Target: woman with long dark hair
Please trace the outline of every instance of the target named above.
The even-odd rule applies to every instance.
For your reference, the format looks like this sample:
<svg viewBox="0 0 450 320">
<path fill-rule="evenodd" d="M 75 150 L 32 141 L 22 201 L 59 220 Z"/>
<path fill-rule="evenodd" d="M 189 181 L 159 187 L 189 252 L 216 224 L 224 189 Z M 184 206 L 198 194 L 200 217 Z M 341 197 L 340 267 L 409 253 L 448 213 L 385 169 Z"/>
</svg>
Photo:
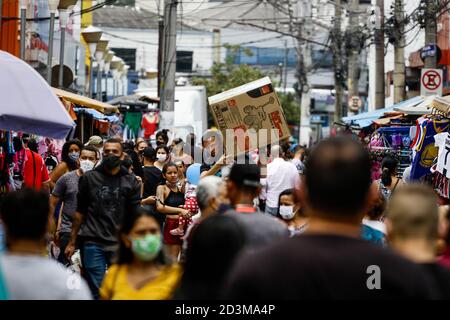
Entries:
<svg viewBox="0 0 450 320">
<path fill-rule="evenodd" d="M 167 163 L 163 168 L 163 176 L 166 182 L 165 184 L 157 186 L 157 211 L 165 215 L 164 232 L 164 243 L 166 247 L 168 255 L 173 259 L 177 259 L 181 249 L 182 239 L 178 236 L 171 234 L 170 231 L 177 228 L 179 224 L 179 217 L 190 218 L 191 215 L 188 209 L 182 208 L 185 204 L 185 190 L 184 186 L 178 186 L 178 167 L 173 163 Z"/>
<path fill-rule="evenodd" d="M 54 186 L 61 176 L 62 177 L 66 173 L 78 169 L 78 163 L 77 161 L 80 155 L 81 149 L 84 147 L 80 140 L 74 139 L 66 142 L 63 146 L 61 156 L 61 161 L 50 174 L 51 184 L 52 190 Z"/>
<path fill-rule="evenodd" d="M 158 146 L 162 145 L 167 146 L 167 145 L 169 141 L 168 132 L 170 131 L 167 129 L 163 129 L 159 131 L 158 131 L 156 135 L 156 145 Z"/>
<path fill-rule="evenodd" d="M 101 298 L 107 300 L 165 300 L 171 298 L 175 289 L 178 285 L 181 274 L 181 269 L 179 265 L 171 264 L 165 257 L 162 248 L 162 236 L 158 222 L 154 211 L 143 208 L 138 208 L 134 214 L 125 215 L 120 232 L 119 239 L 119 247 L 117 263 L 111 266 L 103 282 L 100 292 Z"/>
<path fill-rule="evenodd" d="M 383 197 L 388 200 L 397 187 L 402 185 L 403 183 L 402 179 L 397 176 L 398 160 L 392 156 L 388 155 L 389 156 L 384 157 L 381 164 L 382 174 L 381 178 L 378 182 L 379 189 Z"/>
</svg>

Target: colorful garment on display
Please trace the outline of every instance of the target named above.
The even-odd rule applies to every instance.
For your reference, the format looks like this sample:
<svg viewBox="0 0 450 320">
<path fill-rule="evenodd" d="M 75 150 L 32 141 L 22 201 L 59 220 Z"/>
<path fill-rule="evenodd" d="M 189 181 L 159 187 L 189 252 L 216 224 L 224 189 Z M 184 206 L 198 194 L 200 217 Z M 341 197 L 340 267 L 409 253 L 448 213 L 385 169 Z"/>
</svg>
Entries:
<svg viewBox="0 0 450 320">
<path fill-rule="evenodd" d="M 124 131 L 123 122 L 124 117 L 123 114 L 121 114 L 119 115 L 119 119 L 117 122 L 111 123 L 108 136 L 110 137 L 114 137 L 122 139 Z"/>
<path fill-rule="evenodd" d="M 440 196 L 448 199 L 450 198 L 449 191 L 450 190 L 449 185 L 449 179 L 448 179 L 442 174 L 436 171 L 433 176 L 432 184 L 434 189 Z"/>
<path fill-rule="evenodd" d="M 448 119 L 437 120 L 437 119 L 421 118 L 417 120 L 417 131 L 412 147 L 415 152 L 412 163 L 411 176 L 411 180 L 419 180 L 424 176 L 430 173 L 430 168 L 432 167 L 434 159 L 438 156 L 438 149 L 435 145 L 434 136 L 439 133 L 446 132 L 450 129 L 450 120 Z"/>
<path fill-rule="evenodd" d="M 110 125 L 110 124 L 108 121 L 104 120 L 95 120 L 94 125 L 95 128 L 103 135 L 107 135 L 109 131 Z"/>
<path fill-rule="evenodd" d="M 371 175 L 372 181 L 376 181 L 380 179 L 381 177 L 381 163 L 380 161 L 376 161 L 372 163 L 371 171 Z"/>
<path fill-rule="evenodd" d="M 142 113 L 140 112 L 129 112 L 125 114 L 124 122 L 125 126 L 129 128 L 131 131 L 134 137 L 138 137 L 141 126 L 142 117 Z"/>
<path fill-rule="evenodd" d="M 14 157 L 13 155 L 14 171 L 14 175 L 19 175 L 17 176 L 23 177 L 24 171 L 24 165 L 27 160 L 27 157 L 25 149 L 22 148 L 20 151 L 15 152 Z"/>
<path fill-rule="evenodd" d="M 448 178 L 450 178 L 450 141 L 449 132 L 444 132 L 446 133 L 441 133 L 434 136 L 435 142 L 435 146 L 439 149 L 438 153 L 437 164 L 436 170 Z"/>
<path fill-rule="evenodd" d="M 142 122 L 141 125 L 144 130 L 144 138 L 147 139 L 156 132 L 158 125 L 159 121 L 159 117 L 157 113 L 153 112 L 149 112 L 151 113 L 144 114 L 142 118 Z"/>
</svg>

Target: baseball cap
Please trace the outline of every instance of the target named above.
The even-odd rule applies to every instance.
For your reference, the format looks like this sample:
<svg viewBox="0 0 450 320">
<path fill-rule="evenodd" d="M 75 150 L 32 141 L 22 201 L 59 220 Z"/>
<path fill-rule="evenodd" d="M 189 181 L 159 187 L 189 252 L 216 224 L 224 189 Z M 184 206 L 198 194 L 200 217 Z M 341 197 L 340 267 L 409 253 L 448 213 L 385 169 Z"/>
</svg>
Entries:
<svg viewBox="0 0 450 320">
<path fill-rule="evenodd" d="M 234 164 L 229 174 L 228 179 L 233 182 L 238 186 L 242 186 L 251 187 L 257 188 L 261 186 L 260 182 L 261 174 L 260 168 L 255 164 Z"/>
<path fill-rule="evenodd" d="M 90 140 L 84 145 L 87 146 L 95 146 L 102 145 L 103 143 L 103 139 L 99 136 L 92 136 L 88 139 Z"/>
</svg>

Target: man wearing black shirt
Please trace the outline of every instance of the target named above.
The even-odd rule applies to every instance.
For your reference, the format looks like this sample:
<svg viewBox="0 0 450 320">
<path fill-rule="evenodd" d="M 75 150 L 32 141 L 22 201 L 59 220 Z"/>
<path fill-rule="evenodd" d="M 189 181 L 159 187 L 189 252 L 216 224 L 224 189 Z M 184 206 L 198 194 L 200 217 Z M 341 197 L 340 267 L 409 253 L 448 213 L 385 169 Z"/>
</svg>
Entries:
<svg viewBox="0 0 450 320">
<path fill-rule="evenodd" d="M 315 148 L 307 162 L 304 179 L 298 195 L 303 206 L 310 217 L 309 225 L 305 234 L 276 243 L 254 253 L 243 255 L 235 265 L 225 289 L 225 298 L 240 299 L 376 299 L 437 298 L 429 279 L 423 269 L 387 249 L 380 248 L 360 239 L 360 228 L 362 219 L 377 196 L 377 190 L 371 183 L 371 162 L 368 154 L 360 144 L 347 138 L 341 137 L 323 141 Z"/>
<path fill-rule="evenodd" d="M 141 202 L 142 205 L 147 205 L 151 207 L 151 209 L 156 210 L 156 190 L 158 186 L 164 181 L 161 170 L 154 166 L 154 162 L 156 161 L 156 153 L 155 149 L 151 147 L 148 147 L 143 150 L 144 165 L 143 168 L 143 180 L 144 186 L 143 199 Z M 157 212 L 160 224 L 162 225 L 165 219 L 165 215 Z"/>
<path fill-rule="evenodd" d="M 430 274 L 434 282 L 434 284 L 442 299 L 450 300 L 450 269 L 436 263 L 436 257 L 438 234 L 439 215 L 438 200 L 432 189 L 425 186 L 412 184 L 398 189 L 391 197 L 387 210 L 387 218 L 386 222 L 388 234 L 388 238 L 392 248 L 405 257 L 425 268 Z"/>
</svg>

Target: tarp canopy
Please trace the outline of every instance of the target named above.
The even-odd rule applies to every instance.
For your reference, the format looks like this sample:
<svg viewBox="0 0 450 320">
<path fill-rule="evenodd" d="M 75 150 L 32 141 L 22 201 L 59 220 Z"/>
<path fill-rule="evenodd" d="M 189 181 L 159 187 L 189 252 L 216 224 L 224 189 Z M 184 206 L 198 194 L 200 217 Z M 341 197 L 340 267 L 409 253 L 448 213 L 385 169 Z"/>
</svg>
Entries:
<svg viewBox="0 0 450 320">
<path fill-rule="evenodd" d="M 24 132 L 58 139 L 62 139 L 67 137 L 69 133 L 76 125 L 61 102 L 52 91 L 51 88 L 38 72 L 25 62 L 6 52 L 0 50 L 0 92 L 2 93 L 0 97 L 0 129 Z"/>
<path fill-rule="evenodd" d="M 94 119 L 99 120 L 105 120 L 112 123 L 117 122 L 120 120 L 118 115 L 105 115 L 100 112 L 93 109 L 83 108 L 74 108 L 74 111 L 78 113 L 86 113 L 91 115 Z"/>
<path fill-rule="evenodd" d="M 106 114 L 119 113 L 118 108 L 109 104 L 99 101 L 83 96 L 67 91 L 55 88 L 52 88 L 54 93 L 61 98 L 68 101 L 80 106 L 93 109 Z"/>
<path fill-rule="evenodd" d="M 372 111 L 363 113 L 356 115 L 342 118 L 343 121 L 348 124 L 353 125 L 357 125 L 362 128 L 370 126 L 373 122 L 375 120 L 376 120 L 380 118 L 387 112 L 393 111 L 393 107 L 387 107 L 389 108 L 385 108 Z"/>
<path fill-rule="evenodd" d="M 415 105 L 403 106 L 395 107 L 395 110 L 403 113 L 409 115 L 423 115 L 431 113 L 431 110 L 430 105 L 434 99 L 436 97 L 434 96 L 430 96 L 428 97 L 421 97 L 424 99 L 419 104 Z"/>
<path fill-rule="evenodd" d="M 136 95 L 123 96 L 115 98 L 107 102 L 112 105 L 121 105 L 119 104 L 128 105 L 139 105 L 146 106 L 150 103 L 156 104 L 160 102 L 160 98 L 156 97 L 152 97 L 144 95 L 140 96 L 141 95 Z"/>
<path fill-rule="evenodd" d="M 385 108 L 372 111 L 356 115 L 342 118 L 346 124 L 357 125 L 362 128 L 370 126 L 374 121 L 382 117 L 387 112 L 397 111 L 397 108 L 410 107 L 415 106 L 421 103 L 425 99 L 419 96 L 401 102 L 390 107 Z"/>
</svg>

